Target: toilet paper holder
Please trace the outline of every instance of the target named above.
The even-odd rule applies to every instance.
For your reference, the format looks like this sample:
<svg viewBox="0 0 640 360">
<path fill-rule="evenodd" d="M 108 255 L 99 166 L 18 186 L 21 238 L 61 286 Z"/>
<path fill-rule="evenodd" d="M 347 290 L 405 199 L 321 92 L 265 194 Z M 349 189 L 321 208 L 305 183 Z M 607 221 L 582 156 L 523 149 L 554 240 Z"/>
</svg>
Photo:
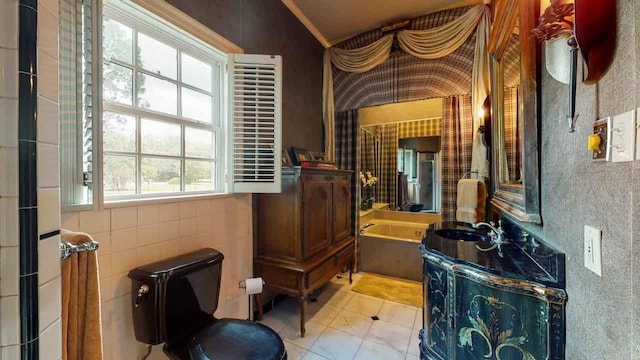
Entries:
<svg viewBox="0 0 640 360">
<path fill-rule="evenodd" d="M 238 287 L 240 289 L 246 289 L 246 280 L 241 280 L 240 282 L 239 280 Z M 266 284 L 263 279 L 262 284 L 264 286 Z"/>
</svg>

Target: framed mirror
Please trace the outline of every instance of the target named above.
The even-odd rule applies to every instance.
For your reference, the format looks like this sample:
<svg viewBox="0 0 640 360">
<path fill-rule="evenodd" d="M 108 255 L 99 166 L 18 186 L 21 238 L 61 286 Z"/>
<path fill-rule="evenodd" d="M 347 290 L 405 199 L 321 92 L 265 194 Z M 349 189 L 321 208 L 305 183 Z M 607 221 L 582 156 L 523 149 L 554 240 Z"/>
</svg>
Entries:
<svg viewBox="0 0 640 360">
<path fill-rule="evenodd" d="M 489 44 L 491 77 L 492 130 L 494 145 L 492 149 L 494 194 L 491 203 L 495 210 L 507 213 L 519 221 L 541 223 L 540 209 L 539 172 L 539 131 L 538 127 L 539 99 L 538 81 L 540 77 L 539 69 L 540 51 L 536 40 L 529 36 L 530 32 L 536 25 L 539 9 L 539 0 L 499 0 L 495 2 L 494 23 Z"/>
</svg>

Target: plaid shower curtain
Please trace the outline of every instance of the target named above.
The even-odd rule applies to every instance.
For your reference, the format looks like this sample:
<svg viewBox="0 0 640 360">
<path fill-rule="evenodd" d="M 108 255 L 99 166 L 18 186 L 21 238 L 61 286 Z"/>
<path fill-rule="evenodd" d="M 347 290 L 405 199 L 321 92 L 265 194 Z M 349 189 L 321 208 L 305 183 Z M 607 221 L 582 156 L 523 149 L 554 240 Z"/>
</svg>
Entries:
<svg viewBox="0 0 640 360">
<path fill-rule="evenodd" d="M 358 110 L 351 110 L 335 114 L 335 157 L 336 165 L 339 169 L 352 170 L 353 172 L 351 184 L 352 202 L 351 206 L 352 224 L 352 235 L 355 236 L 356 230 L 359 226 L 358 222 L 359 218 L 360 187 L 359 176 L 359 154 L 358 150 L 359 142 L 359 133 L 360 131 L 358 119 Z M 358 269 L 359 247 L 356 241 L 356 261 L 355 268 Z"/>
<path fill-rule="evenodd" d="M 364 173 L 371 172 L 374 177 L 379 177 L 379 169 L 378 164 L 379 160 L 377 151 L 378 149 L 376 135 L 369 131 L 362 129 L 360 131 L 360 170 Z M 375 199 L 379 199 L 378 185 L 374 185 L 372 188 L 371 194 Z"/>
<path fill-rule="evenodd" d="M 473 125 L 470 94 L 463 96 L 452 96 L 445 98 L 443 105 L 442 134 L 441 142 L 442 150 L 442 213 L 443 221 L 456 221 L 457 183 L 471 168 L 471 162 L 473 131 Z"/>
<path fill-rule="evenodd" d="M 381 155 L 380 184 L 379 188 L 380 194 L 380 202 L 388 203 L 391 209 L 397 208 L 397 172 L 398 168 L 397 164 L 398 150 L 398 123 L 393 124 L 386 124 L 381 126 Z"/>
<path fill-rule="evenodd" d="M 509 181 L 513 183 L 520 179 L 520 170 L 522 167 L 522 162 L 520 149 L 521 147 L 518 134 L 520 121 L 518 111 L 518 86 L 504 89 L 504 120 L 505 142 L 505 148 L 507 161 L 508 175 Z"/>
</svg>

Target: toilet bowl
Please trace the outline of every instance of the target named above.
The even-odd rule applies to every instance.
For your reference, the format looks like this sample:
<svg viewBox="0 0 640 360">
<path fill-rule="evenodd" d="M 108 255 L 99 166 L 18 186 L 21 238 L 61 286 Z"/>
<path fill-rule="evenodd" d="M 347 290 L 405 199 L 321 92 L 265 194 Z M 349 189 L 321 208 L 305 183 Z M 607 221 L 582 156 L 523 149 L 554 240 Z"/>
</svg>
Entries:
<svg viewBox="0 0 640 360">
<path fill-rule="evenodd" d="M 205 248 L 197 251 L 142 266 L 130 271 L 128 275 L 132 282 L 132 310 L 136 340 L 151 345 L 165 344 L 162 351 L 171 359 L 182 360 L 228 359 L 275 360 L 287 359 L 287 355 L 282 340 L 276 332 L 261 324 L 246 320 L 234 319 L 217 319 L 212 315 L 217 309 L 220 289 L 221 267 L 224 256 L 215 249 Z"/>
</svg>

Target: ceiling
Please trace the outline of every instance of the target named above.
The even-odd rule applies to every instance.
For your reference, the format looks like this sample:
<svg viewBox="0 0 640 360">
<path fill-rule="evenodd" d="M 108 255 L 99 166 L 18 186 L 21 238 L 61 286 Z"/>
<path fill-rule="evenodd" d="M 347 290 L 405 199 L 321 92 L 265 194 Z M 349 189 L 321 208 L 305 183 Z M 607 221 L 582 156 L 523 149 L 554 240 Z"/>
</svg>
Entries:
<svg viewBox="0 0 640 360">
<path fill-rule="evenodd" d="M 446 9 L 484 3 L 483 0 L 338 0 L 281 0 L 325 47 L 329 47 L 341 41 L 370 30 L 375 29 L 396 21 L 414 18 L 429 13 Z"/>
</svg>

